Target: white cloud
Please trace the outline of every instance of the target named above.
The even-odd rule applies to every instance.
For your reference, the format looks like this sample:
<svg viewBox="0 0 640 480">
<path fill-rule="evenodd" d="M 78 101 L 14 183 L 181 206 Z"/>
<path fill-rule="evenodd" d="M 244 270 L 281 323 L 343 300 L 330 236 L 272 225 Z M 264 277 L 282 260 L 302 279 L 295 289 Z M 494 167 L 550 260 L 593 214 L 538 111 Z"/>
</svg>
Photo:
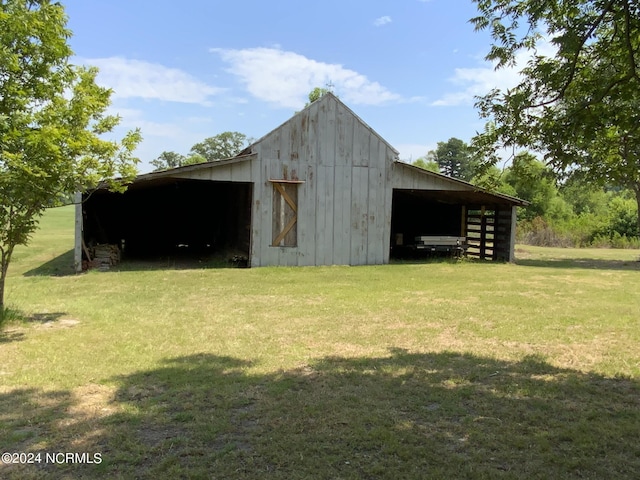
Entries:
<svg viewBox="0 0 640 480">
<path fill-rule="evenodd" d="M 523 51 L 516 55 L 516 65 L 512 67 L 507 67 L 497 70 L 491 65 L 475 68 L 456 68 L 450 82 L 462 87 L 458 91 L 446 94 L 431 104 L 435 106 L 453 106 L 474 104 L 476 96 L 483 96 L 493 89 L 507 90 L 516 86 L 521 80 L 520 72 L 533 56 L 531 51 Z M 547 41 L 541 41 L 535 54 L 545 56 L 554 56 L 556 51 L 552 44 Z"/>
<path fill-rule="evenodd" d="M 431 105 L 437 106 L 452 106 L 473 104 L 475 100 L 475 96 L 485 95 L 491 90 L 495 88 L 505 89 L 517 85 L 519 78 L 519 74 L 517 70 L 513 69 L 505 69 L 495 70 L 490 67 L 482 68 L 457 68 L 453 78 L 449 81 L 464 88 L 456 92 L 446 94 Z"/>
<path fill-rule="evenodd" d="M 374 26 L 378 27 L 383 26 L 392 22 L 392 18 L 389 16 L 384 16 L 377 18 L 373 23 Z"/>
<path fill-rule="evenodd" d="M 98 82 L 114 90 L 113 98 L 139 98 L 184 103 L 207 104 L 210 97 L 221 93 L 222 89 L 207 84 L 181 70 L 143 61 L 117 57 L 86 59 L 83 63 L 99 67 Z"/>
<path fill-rule="evenodd" d="M 127 129 L 140 128 L 144 138 L 153 137 L 176 139 L 183 138 L 188 131 L 183 128 L 185 121 L 180 122 L 165 122 L 151 121 L 145 118 L 145 112 L 141 110 L 111 105 L 107 110 L 106 114 L 113 115 L 119 115 L 121 118 L 120 126 Z M 185 120 L 192 123 L 201 123 L 210 121 L 210 118 L 190 118 Z"/>
<path fill-rule="evenodd" d="M 215 48 L 210 51 L 217 54 L 230 65 L 228 71 L 238 77 L 253 96 L 284 108 L 299 109 L 305 104 L 309 92 L 316 87 L 323 87 L 328 83 L 333 84 L 338 95 L 348 103 L 366 105 L 377 105 L 389 102 L 402 100 L 401 96 L 390 91 L 378 83 L 370 80 L 366 76 L 337 64 L 330 64 L 313 60 L 299 54 L 275 48 L 252 48 L 239 50 Z"/>
</svg>

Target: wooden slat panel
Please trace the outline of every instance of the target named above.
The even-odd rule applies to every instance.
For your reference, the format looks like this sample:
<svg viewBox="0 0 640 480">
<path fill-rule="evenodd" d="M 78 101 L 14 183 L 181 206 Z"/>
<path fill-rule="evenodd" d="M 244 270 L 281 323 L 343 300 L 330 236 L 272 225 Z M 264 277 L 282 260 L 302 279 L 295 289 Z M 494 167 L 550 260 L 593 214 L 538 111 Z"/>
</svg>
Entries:
<svg viewBox="0 0 640 480">
<path fill-rule="evenodd" d="M 315 239 L 316 264 L 321 265 L 328 265 L 332 264 L 333 254 L 333 228 L 334 196 L 333 167 L 325 167 L 319 166 L 317 172 L 316 230 Z"/>
<path fill-rule="evenodd" d="M 369 166 L 370 160 L 370 144 L 371 136 L 368 130 L 360 122 L 356 122 L 354 127 L 353 148 L 354 153 L 353 156 L 353 166 Z"/>
<path fill-rule="evenodd" d="M 325 166 L 333 166 L 336 162 L 336 110 L 337 106 L 335 101 L 330 101 L 322 104 L 322 108 L 319 112 L 319 122 L 318 126 L 319 144 L 319 152 L 318 165 Z"/>
<path fill-rule="evenodd" d="M 303 169 L 304 162 L 306 161 L 308 167 L 315 167 L 318 163 L 320 152 L 320 144 L 322 139 L 319 135 L 319 108 L 315 108 L 308 111 L 308 115 L 306 129 L 307 138 L 304 146 L 304 150 L 300 160 L 300 168 Z"/>
<path fill-rule="evenodd" d="M 353 145 L 355 119 L 352 114 L 346 111 L 342 106 L 338 106 L 337 113 L 337 118 L 336 131 L 337 135 L 336 152 L 336 165 L 344 166 L 346 165 L 353 166 L 353 156 L 354 152 Z"/>
<path fill-rule="evenodd" d="M 348 265 L 350 262 L 350 242 L 351 220 L 351 194 L 352 190 L 351 173 L 351 167 L 343 166 L 336 166 L 334 176 L 334 195 L 335 199 L 334 212 L 333 245 L 333 263 L 341 265 Z"/>
<path fill-rule="evenodd" d="M 382 190 L 382 185 L 381 172 L 379 168 L 369 167 L 368 172 L 368 182 L 366 187 L 368 190 L 368 202 L 367 200 L 368 209 L 365 220 L 367 223 L 367 249 L 366 264 L 376 264 L 381 263 L 382 251 L 382 245 L 381 230 L 378 219 L 384 217 L 384 213 L 379 208 L 385 204 L 382 201 L 384 193 Z M 372 164 L 377 155 L 373 155 L 374 151 L 372 149 Z"/>
<path fill-rule="evenodd" d="M 315 223 L 316 213 L 317 183 L 315 165 L 307 165 L 305 175 L 305 183 L 299 187 L 298 196 L 298 207 L 299 211 L 298 220 L 298 250 L 297 265 L 315 265 L 315 231 L 316 227 Z"/>
<path fill-rule="evenodd" d="M 362 265 L 366 263 L 367 253 L 368 221 L 368 194 L 367 190 L 368 180 L 368 169 L 365 167 L 352 167 L 352 192 L 351 215 L 351 243 L 350 265 Z"/>
</svg>

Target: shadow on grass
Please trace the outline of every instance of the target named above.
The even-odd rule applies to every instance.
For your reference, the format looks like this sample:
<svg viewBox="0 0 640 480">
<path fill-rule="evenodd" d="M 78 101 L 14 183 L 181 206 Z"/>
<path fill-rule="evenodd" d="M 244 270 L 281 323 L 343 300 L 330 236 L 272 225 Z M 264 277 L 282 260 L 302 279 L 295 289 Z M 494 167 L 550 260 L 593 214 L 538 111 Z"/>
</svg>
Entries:
<svg viewBox="0 0 640 480">
<path fill-rule="evenodd" d="M 640 260 L 612 260 L 583 258 L 577 258 L 573 259 L 516 259 L 516 265 L 550 268 L 576 268 L 602 270 L 631 270 L 640 271 Z"/>
<path fill-rule="evenodd" d="M 111 267 L 110 271 L 145 271 L 168 270 L 184 270 L 207 269 L 240 268 L 239 265 L 224 257 L 212 256 L 204 256 L 202 257 L 189 254 L 182 255 L 178 254 L 159 258 L 124 258 L 117 266 Z"/>
<path fill-rule="evenodd" d="M 484 262 L 480 260 L 469 259 L 464 257 L 439 257 L 397 258 L 390 258 L 389 263 L 393 265 L 418 265 L 441 264 L 451 264 L 475 262 L 478 263 Z"/>
<path fill-rule="evenodd" d="M 19 310 L 6 308 L 4 312 L 0 312 L 0 344 L 5 343 L 9 343 L 24 340 L 26 336 L 24 332 L 15 329 L 9 328 L 10 325 L 31 324 L 40 324 L 46 327 L 52 327 L 57 325 L 56 322 L 66 315 L 66 312 L 37 313 L 27 314 Z M 76 321 L 70 320 L 67 322 L 77 323 Z"/>
<path fill-rule="evenodd" d="M 5 309 L 3 320 L 6 322 L 29 323 L 36 323 L 43 324 L 55 322 L 68 313 L 65 312 L 30 313 L 29 314 L 17 309 Z"/>
<path fill-rule="evenodd" d="M 42 324 L 54 322 L 58 320 L 63 316 L 67 314 L 66 312 L 49 312 L 47 313 L 35 313 L 28 315 L 23 316 L 22 321 L 29 323 L 38 323 Z"/>
<path fill-rule="evenodd" d="M 25 276 L 69 276 L 75 274 L 74 265 L 74 250 L 72 249 L 35 268 L 28 271 L 23 274 Z"/>
<path fill-rule="evenodd" d="M 218 256 L 210 256 L 202 257 L 190 254 L 178 254 L 167 257 L 157 258 L 139 258 L 123 259 L 118 265 L 111 267 L 106 271 L 140 271 L 173 270 L 212 269 L 231 268 L 243 268 L 247 266 L 241 262 L 235 262 L 226 257 Z M 75 275 L 74 264 L 74 250 L 72 249 L 39 266 L 24 273 L 23 276 L 66 276 Z"/>
<path fill-rule="evenodd" d="M 635 479 L 640 468 L 640 445 L 636 440 L 640 425 L 640 386 L 636 380 L 603 376 L 556 368 L 536 357 L 510 362 L 452 352 L 421 354 L 392 350 L 388 356 L 376 358 L 325 358 L 307 366 L 271 374 L 252 374 L 249 361 L 204 354 L 167 359 L 158 368 L 115 378 L 116 390 L 100 398 L 105 386 L 94 385 L 97 395 L 86 392 L 19 390 L 0 394 L 3 427 L 0 431 L 0 443 L 6 451 L 65 451 L 102 453 L 102 464 L 0 466 L 3 478 L 36 478 L 46 472 L 48 478 L 175 478 L 288 479 L 292 478 L 399 479 L 444 478 L 600 478 Z"/>
<path fill-rule="evenodd" d="M 24 340 L 25 336 L 24 332 L 19 332 L 11 330 L 4 331 L 0 325 L 0 344 L 10 343 Z"/>
</svg>

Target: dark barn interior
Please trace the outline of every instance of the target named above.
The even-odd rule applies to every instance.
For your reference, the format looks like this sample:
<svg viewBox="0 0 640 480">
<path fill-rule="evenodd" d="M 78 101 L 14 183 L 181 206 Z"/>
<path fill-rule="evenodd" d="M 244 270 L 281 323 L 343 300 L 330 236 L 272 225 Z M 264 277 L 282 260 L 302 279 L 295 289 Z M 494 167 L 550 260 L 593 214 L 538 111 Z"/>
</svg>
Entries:
<svg viewBox="0 0 640 480">
<path fill-rule="evenodd" d="M 398 234 L 402 234 L 406 242 L 419 235 L 438 235 L 461 236 L 463 208 L 460 202 L 453 199 L 448 200 L 440 195 L 434 196 L 432 191 L 418 190 L 404 190 L 394 189 L 392 203 L 392 219 L 391 230 L 392 240 Z"/>
<path fill-rule="evenodd" d="M 227 253 L 249 257 L 251 219 L 252 183 L 208 181 L 180 179 L 165 177 L 131 184 L 125 193 L 117 193 L 99 189 L 85 194 L 83 205 L 83 234 L 85 245 L 107 244 L 118 245 L 122 251 L 123 258 L 150 259 L 177 256 L 206 256 L 221 253 Z"/>
<path fill-rule="evenodd" d="M 481 259 L 496 260 L 508 260 L 511 230 L 511 206 L 507 204 L 495 204 L 495 197 L 483 192 L 475 191 L 409 190 L 394 189 L 392 198 L 391 249 L 390 255 L 393 259 L 428 255 L 429 252 L 420 252 L 415 250 L 415 238 L 419 236 L 440 236 L 465 237 L 467 245 L 466 255 Z"/>
<path fill-rule="evenodd" d="M 463 208 L 454 198 L 444 202 L 442 196 L 434 197 L 430 191 L 420 190 L 406 190 L 394 189 L 392 201 L 391 238 L 391 248 L 390 257 L 399 258 L 421 256 L 412 246 L 417 236 L 430 235 L 462 236 Z"/>
</svg>

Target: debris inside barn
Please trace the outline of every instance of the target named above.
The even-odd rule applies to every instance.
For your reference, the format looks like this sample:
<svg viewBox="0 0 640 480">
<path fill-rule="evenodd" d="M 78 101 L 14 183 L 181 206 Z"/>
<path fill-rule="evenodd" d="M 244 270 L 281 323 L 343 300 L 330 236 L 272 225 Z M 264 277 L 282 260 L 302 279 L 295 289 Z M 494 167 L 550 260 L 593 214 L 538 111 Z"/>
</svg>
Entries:
<svg viewBox="0 0 640 480">
<path fill-rule="evenodd" d="M 83 264 L 83 270 L 86 270 L 96 268 L 100 269 L 101 271 L 108 270 L 113 266 L 118 265 L 121 259 L 121 251 L 118 245 L 110 244 L 98 244 L 87 248 L 85 245 L 85 253 L 88 259 Z"/>
</svg>

